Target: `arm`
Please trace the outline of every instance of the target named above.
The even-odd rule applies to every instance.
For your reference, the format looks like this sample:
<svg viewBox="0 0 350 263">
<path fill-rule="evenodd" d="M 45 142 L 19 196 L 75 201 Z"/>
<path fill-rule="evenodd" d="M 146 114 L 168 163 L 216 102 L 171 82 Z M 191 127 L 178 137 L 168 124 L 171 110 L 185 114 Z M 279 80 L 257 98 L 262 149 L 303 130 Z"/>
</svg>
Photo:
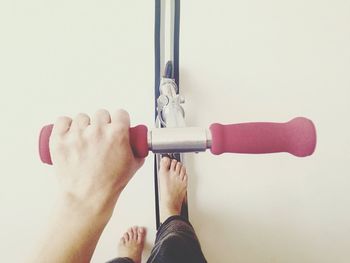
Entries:
<svg viewBox="0 0 350 263">
<path fill-rule="evenodd" d="M 90 262 L 93 253 L 100 236 L 104 228 L 112 215 L 114 208 L 120 194 L 134 174 L 143 164 L 144 158 L 135 158 L 130 147 L 129 138 L 130 121 L 127 112 L 119 110 L 111 116 L 107 111 L 99 110 L 91 120 L 86 114 L 80 114 L 73 120 L 64 116 L 57 120 L 54 126 L 50 140 L 50 146 L 55 172 L 62 189 L 57 206 L 48 230 L 35 254 L 34 262 L 39 263 L 50 262 L 54 263 L 85 262 Z"/>
</svg>

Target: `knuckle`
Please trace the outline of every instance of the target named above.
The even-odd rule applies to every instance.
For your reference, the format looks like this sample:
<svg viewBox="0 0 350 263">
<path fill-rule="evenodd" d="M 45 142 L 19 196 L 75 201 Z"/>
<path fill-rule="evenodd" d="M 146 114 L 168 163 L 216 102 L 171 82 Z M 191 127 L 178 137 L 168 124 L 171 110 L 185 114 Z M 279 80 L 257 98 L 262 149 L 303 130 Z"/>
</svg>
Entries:
<svg viewBox="0 0 350 263">
<path fill-rule="evenodd" d="M 121 109 L 117 109 L 116 112 L 118 114 L 124 116 L 129 116 L 128 112 L 124 109 L 120 108 Z"/>
<path fill-rule="evenodd" d="M 128 123 L 130 119 L 129 113 L 125 110 L 123 109 L 120 109 L 116 110 L 114 114 L 114 118 L 116 123 Z"/>
<path fill-rule="evenodd" d="M 96 115 L 105 115 L 110 114 L 108 113 L 110 112 L 105 109 L 102 108 L 96 111 Z"/>
<path fill-rule="evenodd" d="M 72 125 L 74 125 L 75 129 L 78 128 L 82 130 L 86 128 L 86 126 L 90 124 L 90 118 L 87 114 L 81 113 L 79 114 L 78 114 L 74 120 L 73 119 Z"/>
<path fill-rule="evenodd" d="M 57 124 L 68 123 L 72 121 L 73 120 L 69 117 L 65 116 L 61 116 L 57 118 L 55 124 Z"/>
<path fill-rule="evenodd" d="M 79 120 L 89 118 L 89 116 L 87 114 L 83 113 L 78 113 L 75 118 L 75 120 Z"/>
<path fill-rule="evenodd" d="M 107 110 L 103 109 L 99 109 L 98 112 L 97 110 L 94 116 L 95 122 L 97 122 L 98 125 L 104 125 L 106 121 L 107 122 L 110 122 L 111 118 L 109 112 Z"/>
</svg>

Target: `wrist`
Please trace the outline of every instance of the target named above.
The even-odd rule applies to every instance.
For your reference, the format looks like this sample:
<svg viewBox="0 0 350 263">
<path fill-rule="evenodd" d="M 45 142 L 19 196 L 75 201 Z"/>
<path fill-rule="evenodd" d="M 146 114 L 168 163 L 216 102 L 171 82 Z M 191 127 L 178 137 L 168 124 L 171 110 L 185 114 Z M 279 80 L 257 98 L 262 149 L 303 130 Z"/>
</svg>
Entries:
<svg viewBox="0 0 350 263">
<path fill-rule="evenodd" d="M 57 206 L 57 210 L 66 215 L 78 218 L 83 218 L 87 221 L 92 220 L 95 222 L 107 223 L 111 217 L 117 200 L 119 197 L 120 193 L 112 197 L 93 197 L 85 199 L 80 199 L 75 196 L 68 193 L 64 193 L 60 195 Z"/>
</svg>

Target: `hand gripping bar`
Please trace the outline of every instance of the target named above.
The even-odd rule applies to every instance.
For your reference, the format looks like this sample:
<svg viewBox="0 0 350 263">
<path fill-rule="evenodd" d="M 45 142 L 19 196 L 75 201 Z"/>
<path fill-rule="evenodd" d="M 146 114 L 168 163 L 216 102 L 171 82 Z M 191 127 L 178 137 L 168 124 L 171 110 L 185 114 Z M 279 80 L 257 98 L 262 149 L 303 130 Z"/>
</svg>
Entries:
<svg viewBox="0 0 350 263">
<path fill-rule="evenodd" d="M 149 130 L 145 125 L 140 125 L 130 128 L 130 144 L 135 156 L 140 157 L 146 157 L 149 151 L 156 153 L 195 152 L 204 151 L 209 148 L 213 154 L 218 155 L 224 153 L 235 153 L 258 154 L 268 153 L 287 152 L 296 156 L 301 157 L 309 156 L 314 152 L 316 144 L 316 132 L 315 127 L 311 120 L 301 117 L 297 117 L 286 123 L 258 122 L 234 124 L 225 125 L 216 123 L 212 124 L 209 129 L 205 129 L 196 127 L 170 128 L 157 128 Z M 41 161 L 48 164 L 52 164 L 49 146 L 49 141 L 53 126 L 52 124 L 43 127 L 40 133 L 39 144 L 39 152 Z"/>
</svg>

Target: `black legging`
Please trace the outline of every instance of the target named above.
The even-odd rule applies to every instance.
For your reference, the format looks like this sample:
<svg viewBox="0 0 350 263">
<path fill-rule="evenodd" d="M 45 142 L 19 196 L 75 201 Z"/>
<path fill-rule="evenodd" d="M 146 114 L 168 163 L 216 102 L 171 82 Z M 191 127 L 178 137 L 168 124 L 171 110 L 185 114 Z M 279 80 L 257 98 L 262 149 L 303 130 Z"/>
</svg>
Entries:
<svg viewBox="0 0 350 263">
<path fill-rule="evenodd" d="M 159 227 L 156 238 L 155 244 L 147 261 L 147 263 L 205 263 L 207 262 L 202 252 L 198 239 L 192 226 L 189 221 L 180 216 L 171 216 Z M 135 263 L 129 258 L 117 258 L 106 263 Z"/>
</svg>

